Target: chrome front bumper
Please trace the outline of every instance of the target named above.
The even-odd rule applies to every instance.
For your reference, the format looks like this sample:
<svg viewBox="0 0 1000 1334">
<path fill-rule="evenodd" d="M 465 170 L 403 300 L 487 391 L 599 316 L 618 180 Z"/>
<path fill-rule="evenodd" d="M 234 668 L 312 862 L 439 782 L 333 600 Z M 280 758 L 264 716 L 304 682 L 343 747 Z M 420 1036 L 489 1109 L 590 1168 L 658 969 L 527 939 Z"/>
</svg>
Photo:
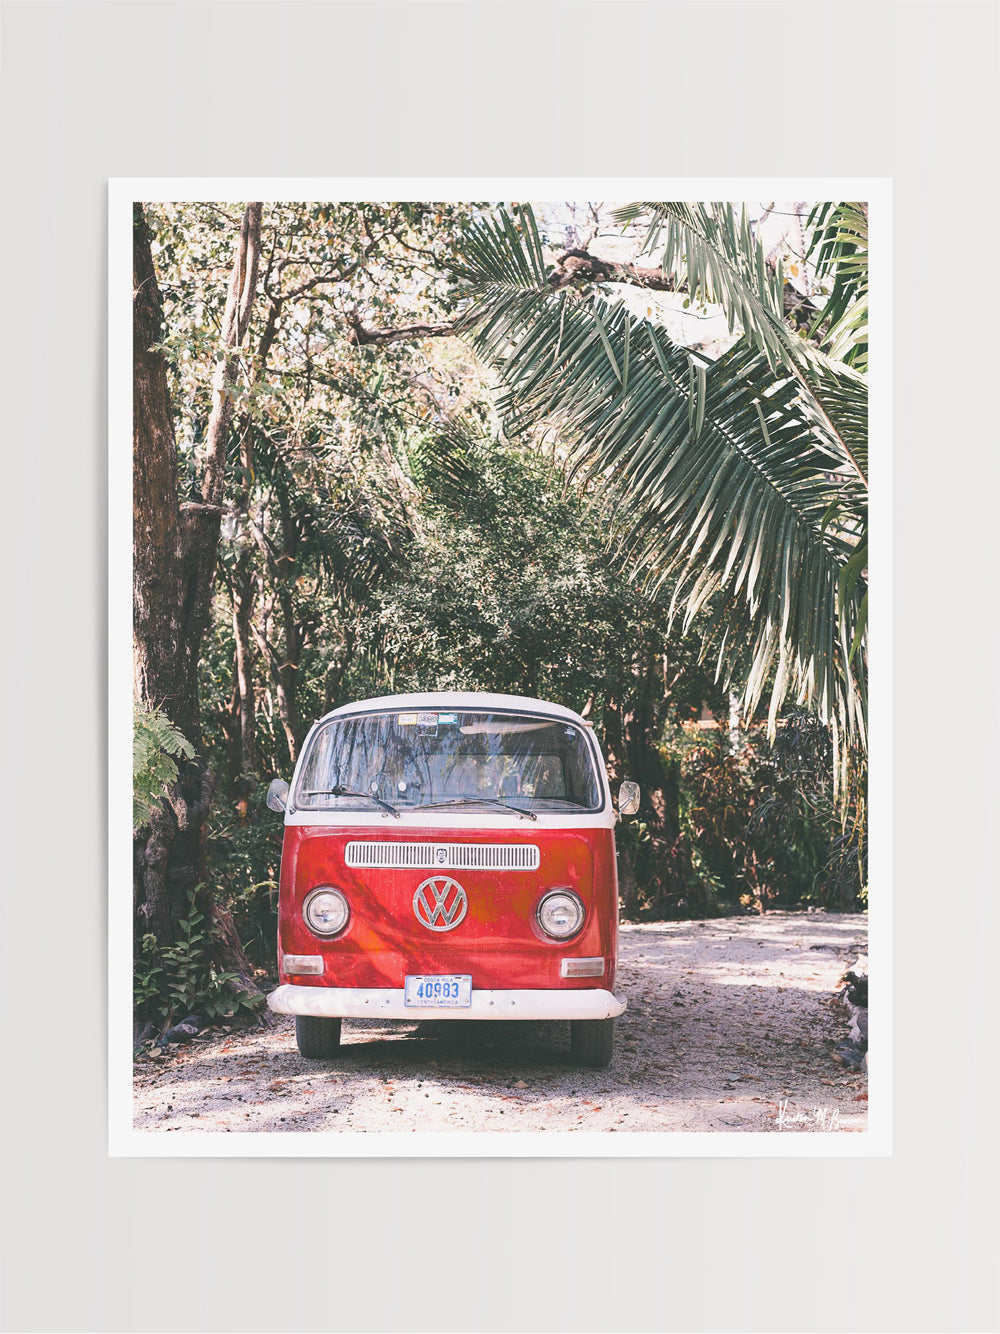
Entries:
<svg viewBox="0 0 1000 1334">
<path fill-rule="evenodd" d="M 405 1005 L 403 988 L 337 988 L 283 984 L 267 997 L 268 1008 L 277 1013 L 323 1017 L 378 1018 L 416 1022 L 435 1019 L 512 1020 L 595 1020 L 615 1017 L 624 1011 L 627 1003 L 606 989 L 526 990 L 473 990 L 471 1007 L 417 1007 Z"/>
</svg>

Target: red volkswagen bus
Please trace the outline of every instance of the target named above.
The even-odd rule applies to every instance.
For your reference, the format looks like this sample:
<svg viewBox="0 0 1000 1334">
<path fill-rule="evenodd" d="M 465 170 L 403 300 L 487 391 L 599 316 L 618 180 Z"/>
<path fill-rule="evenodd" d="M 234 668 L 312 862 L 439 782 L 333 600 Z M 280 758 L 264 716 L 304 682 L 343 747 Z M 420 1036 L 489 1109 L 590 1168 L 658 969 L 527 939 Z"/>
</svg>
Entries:
<svg viewBox="0 0 1000 1334">
<path fill-rule="evenodd" d="M 276 779 L 267 795 L 270 808 L 285 811 L 280 885 L 278 947 L 280 984 L 267 1000 L 273 1012 L 295 1015 L 298 1050 L 311 1059 L 337 1056 L 343 1018 L 570 1021 L 573 1058 L 583 1066 L 604 1067 L 612 1057 L 615 1018 L 626 1006 L 614 992 L 618 909 L 614 830 L 618 817 L 638 809 L 638 786 L 623 783 L 616 814 L 596 738 L 583 717 L 557 704 L 501 694 L 438 692 L 373 699 L 338 708 L 312 726 L 290 785 Z"/>
</svg>

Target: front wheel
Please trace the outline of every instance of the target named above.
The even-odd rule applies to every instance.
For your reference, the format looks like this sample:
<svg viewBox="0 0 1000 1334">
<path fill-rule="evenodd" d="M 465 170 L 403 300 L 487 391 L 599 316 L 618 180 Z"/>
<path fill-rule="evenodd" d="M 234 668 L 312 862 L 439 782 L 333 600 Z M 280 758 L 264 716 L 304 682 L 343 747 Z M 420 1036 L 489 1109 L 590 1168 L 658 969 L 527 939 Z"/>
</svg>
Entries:
<svg viewBox="0 0 1000 1334">
<path fill-rule="evenodd" d="M 599 1020 L 571 1020 L 571 1048 L 574 1061 L 577 1065 L 592 1068 L 604 1068 L 611 1062 L 614 1042 L 615 1018 Z"/>
<path fill-rule="evenodd" d="M 340 1048 L 342 1019 L 297 1015 L 296 1020 L 296 1041 L 300 1055 L 312 1059 L 329 1059 L 337 1056 Z"/>
</svg>

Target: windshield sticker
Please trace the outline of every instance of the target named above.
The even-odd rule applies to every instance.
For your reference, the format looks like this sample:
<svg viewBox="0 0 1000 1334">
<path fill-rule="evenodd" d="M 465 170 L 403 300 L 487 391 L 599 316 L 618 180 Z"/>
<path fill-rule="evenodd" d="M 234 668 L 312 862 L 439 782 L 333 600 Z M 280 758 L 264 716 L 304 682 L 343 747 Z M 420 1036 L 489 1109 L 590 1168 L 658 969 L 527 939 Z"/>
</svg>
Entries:
<svg viewBox="0 0 1000 1334">
<path fill-rule="evenodd" d="M 438 716 L 438 723 L 441 725 L 457 725 L 458 717 L 457 713 L 440 713 Z"/>
<path fill-rule="evenodd" d="M 435 712 L 420 712 L 417 716 L 417 721 L 420 726 L 436 726 L 438 722 L 438 714 Z"/>
<path fill-rule="evenodd" d="M 400 713 L 397 719 L 399 725 L 404 726 L 415 726 L 418 721 L 418 715 L 415 713 Z"/>
<path fill-rule="evenodd" d="M 471 735 L 490 734 L 501 735 L 532 732 L 550 728 L 556 725 L 556 720 L 538 721 L 526 721 L 521 718 L 506 720 L 489 717 L 484 721 L 479 721 L 461 726 L 460 731 L 465 735 Z"/>
</svg>

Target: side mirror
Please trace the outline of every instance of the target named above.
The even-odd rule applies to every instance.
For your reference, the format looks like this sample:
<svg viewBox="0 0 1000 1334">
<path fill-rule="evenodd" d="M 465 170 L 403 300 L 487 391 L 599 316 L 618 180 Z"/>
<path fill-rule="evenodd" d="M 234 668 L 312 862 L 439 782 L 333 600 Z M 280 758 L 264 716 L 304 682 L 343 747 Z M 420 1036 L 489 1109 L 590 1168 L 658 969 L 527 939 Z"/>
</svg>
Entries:
<svg viewBox="0 0 1000 1334">
<path fill-rule="evenodd" d="M 631 816 L 638 811 L 640 804 L 640 787 L 636 782 L 626 780 L 622 783 L 619 789 L 618 800 L 618 810 L 619 816 Z"/>
<path fill-rule="evenodd" d="M 279 813 L 285 811 L 289 790 L 289 784 L 284 780 L 276 778 L 270 783 L 267 793 L 266 804 L 269 809 Z"/>
</svg>

